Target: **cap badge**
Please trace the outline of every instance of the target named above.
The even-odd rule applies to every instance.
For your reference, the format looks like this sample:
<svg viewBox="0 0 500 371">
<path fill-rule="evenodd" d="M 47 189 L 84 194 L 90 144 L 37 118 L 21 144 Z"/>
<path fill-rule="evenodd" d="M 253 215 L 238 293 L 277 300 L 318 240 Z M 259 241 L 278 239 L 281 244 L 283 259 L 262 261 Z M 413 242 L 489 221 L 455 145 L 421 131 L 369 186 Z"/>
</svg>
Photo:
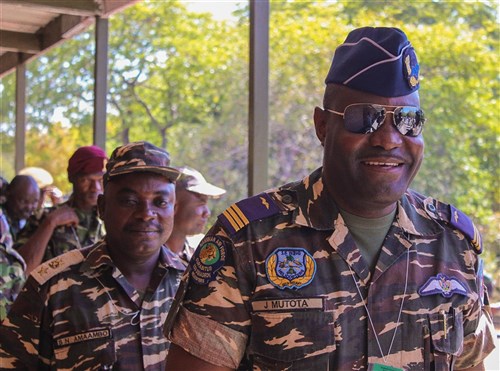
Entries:
<svg viewBox="0 0 500 371">
<path fill-rule="evenodd" d="M 306 286 L 312 282 L 316 272 L 316 263 L 313 257 L 303 248 L 282 247 L 277 249 L 270 255 L 266 258 L 266 274 L 271 284 L 280 289 L 298 289 Z"/>
<path fill-rule="evenodd" d="M 409 47 L 404 52 L 403 61 L 404 59 L 404 64 L 403 71 L 408 83 L 409 87 L 412 89 L 416 88 L 419 82 L 419 66 L 417 60 L 416 55 L 413 48 Z"/>
</svg>

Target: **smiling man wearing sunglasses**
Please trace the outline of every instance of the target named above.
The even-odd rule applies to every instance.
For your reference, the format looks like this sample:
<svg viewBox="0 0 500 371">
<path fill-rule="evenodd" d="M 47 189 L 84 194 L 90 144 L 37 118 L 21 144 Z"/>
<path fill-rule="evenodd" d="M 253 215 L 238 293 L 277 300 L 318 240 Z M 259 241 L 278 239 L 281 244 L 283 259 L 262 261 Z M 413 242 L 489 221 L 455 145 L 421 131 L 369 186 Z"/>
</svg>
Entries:
<svg viewBox="0 0 500 371">
<path fill-rule="evenodd" d="M 470 219 L 454 207 L 408 189 L 422 162 L 424 149 L 422 131 L 427 121 L 419 100 L 419 68 L 415 50 L 400 29 L 367 27 L 352 31 L 344 43 L 337 48 L 327 77 L 323 108 L 316 107 L 314 114 L 316 134 L 324 148 L 323 166 L 304 179 L 238 202 L 227 209 L 201 242 L 191 261 L 166 323 L 165 331 L 173 342 L 166 368 L 190 370 L 264 369 L 269 370 L 416 370 L 483 369 L 483 359 L 494 349 L 492 324 L 482 274 L 480 235 Z"/>
</svg>

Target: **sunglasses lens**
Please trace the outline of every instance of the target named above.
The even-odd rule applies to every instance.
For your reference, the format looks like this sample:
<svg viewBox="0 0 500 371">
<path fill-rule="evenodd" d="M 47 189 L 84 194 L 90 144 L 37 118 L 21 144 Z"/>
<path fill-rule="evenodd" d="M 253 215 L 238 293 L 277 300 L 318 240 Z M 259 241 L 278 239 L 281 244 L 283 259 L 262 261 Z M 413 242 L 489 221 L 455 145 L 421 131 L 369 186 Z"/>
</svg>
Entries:
<svg viewBox="0 0 500 371">
<path fill-rule="evenodd" d="M 394 113 L 394 119 L 395 125 L 398 130 L 401 134 L 414 137 L 419 135 L 422 132 L 425 119 L 423 111 L 415 107 L 398 107 Z"/>
<path fill-rule="evenodd" d="M 347 130 L 353 133 L 362 134 L 367 134 L 373 132 L 378 129 L 384 120 L 384 112 L 385 114 L 384 108 L 378 109 L 371 105 L 365 104 L 357 104 L 346 107 L 344 114 L 344 125 Z"/>
<path fill-rule="evenodd" d="M 384 106 L 380 106 L 368 104 L 356 104 L 345 107 L 344 115 L 344 123 L 345 129 L 353 133 L 362 134 L 367 134 L 376 131 L 383 123 L 385 118 L 386 110 Z M 413 137 L 417 136 L 422 132 L 425 119 L 423 111 L 415 107 L 406 106 L 396 108 L 393 113 L 395 126 L 400 133 L 404 135 Z M 388 113 L 392 113 L 390 110 Z"/>
</svg>

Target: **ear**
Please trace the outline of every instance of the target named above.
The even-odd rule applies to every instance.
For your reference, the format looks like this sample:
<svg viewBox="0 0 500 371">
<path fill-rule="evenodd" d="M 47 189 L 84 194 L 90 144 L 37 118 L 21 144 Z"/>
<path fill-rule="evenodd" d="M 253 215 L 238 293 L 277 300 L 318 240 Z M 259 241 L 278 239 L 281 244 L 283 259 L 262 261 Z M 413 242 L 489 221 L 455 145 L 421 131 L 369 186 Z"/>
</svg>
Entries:
<svg viewBox="0 0 500 371">
<path fill-rule="evenodd" d="M 105 195 L 102 194 L 98 195 L 97 204 L 97 208 L 98 216 L 102 219 L 103 214 L 104 216 L 105 208 L 105 201 L 104 196 Z"/>
<path fill-rule="evenodd" d="M 327 119 L 325 111 L 319 107 L 315 107 L 314 114 L 314 121 L 316 134 L 323 147 L 326 135 L 326 129 Z"/>
</svg>

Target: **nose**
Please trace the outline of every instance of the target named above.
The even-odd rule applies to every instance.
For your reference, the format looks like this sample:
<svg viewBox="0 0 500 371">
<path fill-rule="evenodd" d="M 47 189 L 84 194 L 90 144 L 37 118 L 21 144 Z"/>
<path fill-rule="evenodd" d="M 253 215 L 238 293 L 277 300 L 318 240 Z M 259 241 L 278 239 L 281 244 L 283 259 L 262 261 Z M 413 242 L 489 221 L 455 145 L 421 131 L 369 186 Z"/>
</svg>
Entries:
<svg viewBox="0 0 500 371">
<path fill-rule="evenodd" d="M 142 201 L 137 204 L 135 208 L 134 216 L 139 219 L 145 221 L 151 220 L 156 218 L 157 214 L 152 204 L 148 202 L 144 201 Z"/>
<path fill-rule="evenodd" d="M 91 178 L 90 189 L 94 191 L 98 191 L 98 192 L 103 190 L 103 186 L 102 179 L 92 179 Z"/>
<path fill-rule="evenodd" d="M 369 135 L 369 141 L 373 146 L 380 147 L 388 151 L 389 150 L 400 147 L 402 145 L 403 141 L 402 135 L 396 128 L 393 124 L 393 112 L 388 112 L 385 116 L 383 124 L 374 132 Z"/>
<path fill-rule="evenodd" d="M 211 212 L 208 206 L 206 204 L 203 209 L 202 214 L 203 217 L 208 219 L 211 215 Z"/>
</svg>

